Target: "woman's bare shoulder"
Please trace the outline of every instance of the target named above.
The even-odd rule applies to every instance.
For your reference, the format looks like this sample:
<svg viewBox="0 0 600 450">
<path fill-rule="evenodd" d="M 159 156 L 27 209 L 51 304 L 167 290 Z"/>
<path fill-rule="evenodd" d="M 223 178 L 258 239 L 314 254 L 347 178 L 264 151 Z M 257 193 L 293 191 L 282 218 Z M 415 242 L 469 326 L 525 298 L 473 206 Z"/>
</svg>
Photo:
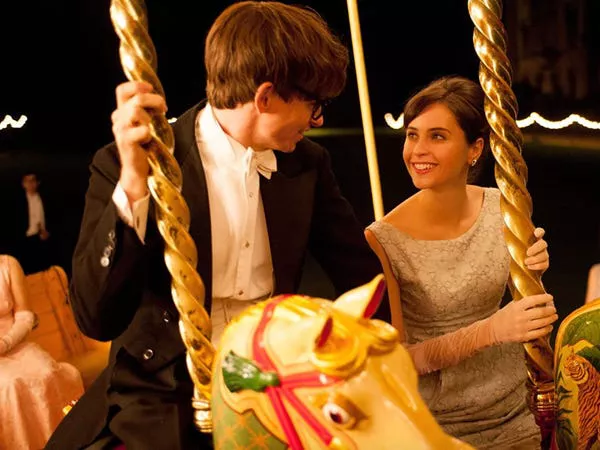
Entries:
<svg viewBox="0 0 600 450">
<path fill-rule="evenodd" d="M 400 229 L 403 229 L 405 225 L 411 221 L 410 218 L 414 216 L 418 211 L 417 204 L 418 193 L 416 193 L 398 205 L 391 211 L 382 218 L 383 221 L 392 225 Z"/>
</svg>

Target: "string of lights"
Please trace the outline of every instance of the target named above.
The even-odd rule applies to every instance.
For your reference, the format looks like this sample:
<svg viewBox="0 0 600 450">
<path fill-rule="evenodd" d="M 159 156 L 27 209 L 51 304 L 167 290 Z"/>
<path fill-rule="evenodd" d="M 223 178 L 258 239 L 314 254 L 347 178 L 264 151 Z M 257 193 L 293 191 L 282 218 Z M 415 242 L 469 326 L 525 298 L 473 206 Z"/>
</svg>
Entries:
<svg viewBox="0 0 600 450">
<path fill-rule="evenodd" d="M 538 112 L 534 112 L 524 119 L 517 120 L 517 125 L 521 128 L 526 128 L 536 123 L 541 126 L 548 129 L 560 129 L 568 127 L 574 124 L 577 124 L 589 129 L 600 130 L 600 122 L 592 121 L 577 114 L 571 114 L 562 120 L 554 121 L 549 120 L 543 117 Z M 384 118 L 387 125 L 393 129 L 397 130 L 404 127 L 404 117 L 402 113 L 396 120 L 391 113 L 385 113 Z"/>
<path fill-rule="evenodd" d="M 29 117 L 22 115 L 16 120 L 10 115 L 6 115 L 0 122 L 0 131 L 10 127 L 13 128 L 23 128 Z M 172 118 L 168 120 L 169 123 L 173 123 L 178 119 Z"/>
<path fill-rule="evenodd" d="M 521 128 L 526 128 L 536 123 L 541 126 L 548 129 L 562 129 L 577 124 L 589 129 L 600 130 L 600 122 L 590 120 L 578 114 L 571 114 L 567 117 L 561 120 L 556 121 L 548 120 L 536 112 L 532 112 L 529 116 L 523 119 L 517 120 L 517 125 Z M 21 115 L 17 121 L 10 115 L 6 115 L 0 123 L 0 130 L 10 127 L 15 128 L 22 128 L 27 121 L 27 116 Z M 386 123 L 390 128 L 398 130 L 404 128 L 404 116 L 402 113 L 396 120 L 391 113 L 385 113 L 384 118 Z M 172 124 L 178 119 L 172 118 L 167 121 Z"/>
<path fill-rule="evenodd" d="M 0 130 L 2 130 L 9 127 L 16 128 L 22 128 L 25 124 L 27 121 L 27 116 L 23 115 L 20 116 L 18 120 L 16 120 L 10 115 L 6 115 L 0 122 Z"/>
</svg>

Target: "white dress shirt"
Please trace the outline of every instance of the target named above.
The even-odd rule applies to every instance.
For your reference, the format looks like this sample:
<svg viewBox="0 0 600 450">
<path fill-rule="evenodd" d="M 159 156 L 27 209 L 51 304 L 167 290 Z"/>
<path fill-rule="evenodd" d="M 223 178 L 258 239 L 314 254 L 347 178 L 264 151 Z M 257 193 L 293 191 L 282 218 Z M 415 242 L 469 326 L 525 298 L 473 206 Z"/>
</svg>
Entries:
<svg viewBox="0 0 600 450">
<path fill-rule="evenodd" d="M 36 235 L 41 231 L 46 229 L 45 224 L 45 217 L 42 200 L 39 193 L 30 194 L 28 193 L 26 194 L 28 205 L 28 213 L 29 217 L 28 228 L 26 232 L 26 236 L 28 237 Z"/>
<path fill-rule="evenodd" d="M 276 166 L 276 161 L 272 151 L 260 155 L 250 148 L 246 148 L 225 133 L 214 117 L 211 106 L 207 105 L 199 114 L 196 137 L 206 177 L 211 219 L 213 281 L 212 285 L 213 297 L 243 300 L 251 300 L 270 294 L 273 288 L 273 270 L 266 224 L 260 189 L 260 184 L 258 166 L 268 165 L 268 161 L 258 161 L 268 159 Z M 270 177 L 270 172 L 263 171 L 264 176 Z"/>
<path fill-rule="evenodd" d="M 249 301 L 267 296 L 273 292 L 273 269 L 263 204 L 260 192 L 260 175 L 270 178 L 272 172 L 277 171 L 275 154 L 270 150 L 256 152 L 251 148 L 247 148 L 226 134 L 216 120 L 211 106 L 207 105 L 199 114 L 196 121 L 196 138 L 205 174 L 210 208 L 212 247 L 212 294 L 214 299 L 228 299 L 234 301 Z M 131 208 L 122 187 L 118 184 L 112 196 L 121 219 L 135 229 L 140 241 L 144 241 L 149 203 L 149 195 L 135 202 Z"/>
</svg>

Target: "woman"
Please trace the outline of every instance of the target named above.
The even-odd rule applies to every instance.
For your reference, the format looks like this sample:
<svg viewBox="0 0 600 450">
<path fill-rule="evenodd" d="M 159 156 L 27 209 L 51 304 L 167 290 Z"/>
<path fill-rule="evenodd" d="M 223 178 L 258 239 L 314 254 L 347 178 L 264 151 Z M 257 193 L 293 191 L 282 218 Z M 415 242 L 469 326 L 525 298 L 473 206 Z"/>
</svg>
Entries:
<svg viewBox="0 0 600 450">
<path fill-rule="evenodd" d="M 24 341 L 34 324 L 34 314 L 27 308 L 24 272 L 17 260 L 7 255 L 0 255 L 0 405 L 0 449 L 40 449 L 44 447 L 50 435 L 63 417 L 62 409 L 71 401 L 79 398 L 83 392 L 83 385 L 79 372 L 72 366 L 54 361 L 48 354 L 35 344 Z"/>
<path fill-rule="evenodd" d="M 586 291 L 585 304 L 590 303 L 596 299 L 600 298 L 600 264 L 594 264 L 590 269 L 588 275 L 587 287 Z"/>
<path fill-rule="evenodd" d="M 528 297 L 499 309 L 509 274 L 509 254 L 504 241 L 499 190 L 467 184 L 469 172 L 477 167 L 487 142 L 488 128 L 483 109 L 483 93 L 476 83 L 460 77 L 451 77 L 437 80 L 411 98 L 405 108 L 406 139 L 404 147 L 404 161 L 414 184 L 420 190 L 366 230 L 366 238 L 381 260 L 387 280 L 394 324 L 407 338 L 406 344 L 420 375 L 420 392 L 445 431 L 481 449 L 539 448 L 540 433 L 526 404 L 526 370 L 522 346 L 517 344 L 549 334 L 557 317 L 551 296 L 547 294 Z M 547 244 L 542 238 L 544 231 L 539 228 L 534 231 L 538 241 L 528 249 L 526 263 L 530 270 L 545 270 L 549 263 Z"/>
</svg>

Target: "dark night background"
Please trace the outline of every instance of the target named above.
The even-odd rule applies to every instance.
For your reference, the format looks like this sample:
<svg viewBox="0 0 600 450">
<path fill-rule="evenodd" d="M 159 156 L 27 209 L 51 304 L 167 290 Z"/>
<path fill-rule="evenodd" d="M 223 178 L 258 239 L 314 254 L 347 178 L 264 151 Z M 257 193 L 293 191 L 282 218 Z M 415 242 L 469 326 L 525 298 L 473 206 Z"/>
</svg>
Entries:
<svg viewBox="0 0 600 450">
<path fill-rule="evenodd" d="M 109 18 L 109 0 L 61 0 L 4 3 L 0 8 L 0 83 L 0 116 L 26 114 L 29 119 L 24 128 L 0 130 L 0 191 L 5 200 L 20 194 L 20 177 L 24 171 L 37 171 L 43 183 L 41 188 L 54 239 L 60 243 L 58 261 L 69 270 L 69 258 L 76 240 L 88 176 L 87 167 L 95 150 L 111 140 L 110 115 L 114 107 L 114 87 L 124 79 L 118 58 L 118 43 Z M 414 192 L 401 160 L 402 134 L 386 127 L 383 117 L 387 111 L 397 116 L 408 96 L 439 75 L 456 74 L 477 78 L 478 60 L 472 45 L 473 26 L 468 15 L 467 0 L 409 1 L 358 0 L 374 124 L 379 131 L 376 143 L 386 212 Z M 555 296 L 561 318 L 583 302 L 587 271 L 592 264 L 600 261 L 600 211 L 599 204 L 600 140 L 596 132 L 579 127 L 555 132 L 535 126 L 527 129 L 524 155 L 530 170 L 529 188 L 534 201 L 534 223 L 546 228 L 552 258 L 551 267 L 544 279 L 545 287 Z M 203 41 L 211 22 L 225 6 L 234 2 L 218 1 L 151 0 L 147 2 L 151 35 L 157 49 L 159 74 L 166 92 L 170 116 L 177 116 L 204 97 Z M 515 84 L 523 118 L 535 109 L 547 118 L 558 119 L 573 111 L 599 121 L 598 104 L 600 29 L 592 25 L 600 19 L 600 2 L 571 0 L 530 0 L 535 16 L 545 17 L 535 9 L 553 15 L 549 4 L 567 4 L 567 13 L 580 4 L 586 4 L 585 22 L 579 35 L 586 52 L 589 89 L 583 98 L 544 94 L 525 84 Z M 353 205 L 365 226 L 373 219 L 363 138 L 360 133 L 315 138 L 329 148 L 342 189 Z M 360 129 L 360 111 L 352 61 L 346 90 L 326 111 L 326 128 Z M 310 6 L 319 11 L 350 48 L 351 44 L 346 2 L 339 0 L 293 1 Z M 555 49 L 543 47 L 539 53 L 551 63 L 561 60 Z M 480 181 L 483 185 L 494 184 L 491 160 Z M 539 140 L 548 136 L 566 138 L 552 146 Z M 2 222 L 10 221 L 10 211 L 3 211 Z M 507 25 L 510 40 L 518 30 Z M 306 282 L 320 287 L 321 279 Z M 518 0 L 511 0 L 504 5 L 514 7 Z"/>
<path fill-rule="evenodd" d="M 124 79 L 118 59 L 117 48 L 118 42 L 109 20 L 109 0 L 81 1 L 58 0 L 53 2 L 39 2 L 34 6 L 25 2 L 9 6 L 17 11 L 2 15 L 4 35 L 2 113 L 20 114 L 25 110 L 30 119 L 27 129 L 17 133 L 8 145 L 32 148 L 51 147 L 75 152 L 90 151 L 110 140 L 109 116 L 114 106 L 114 86 Z M 400 113 L 402 104 L 409 94 L 429 80 L 443 74 L 454 73 L 475 77 L 478 63 L 471 44 L 472 28 L 466 7 L 466 1 L 402 2 L 403 12 L 390 10 L 389 2 L 381 0 L 361 0 L 359 5 L 373 112 L 376 124 L 383 125 L 383 113 L 390 111 Z M 203 39 L 212 21 L 225 6 L 234 2 L 210 1 L 203 2 L 151 0 L 147 2 L 151 35 L 157 49 L 159 76 L 165 88 L 171 114 L 177 115 L 204 97 Z M 337 127 L 360 126 L 360 113 L 352 65 L 348 87 L 328 111 L 327 125 Z M 345 1 L 337 0 L 296 2 L 311 6 L 321 13 L 350 48 L 351 42 Z M 64 138 L 66 130 L 84 139 L 80 144 Z M 32 43 L 23 42 L 28 35 Z"/>
</svg>

